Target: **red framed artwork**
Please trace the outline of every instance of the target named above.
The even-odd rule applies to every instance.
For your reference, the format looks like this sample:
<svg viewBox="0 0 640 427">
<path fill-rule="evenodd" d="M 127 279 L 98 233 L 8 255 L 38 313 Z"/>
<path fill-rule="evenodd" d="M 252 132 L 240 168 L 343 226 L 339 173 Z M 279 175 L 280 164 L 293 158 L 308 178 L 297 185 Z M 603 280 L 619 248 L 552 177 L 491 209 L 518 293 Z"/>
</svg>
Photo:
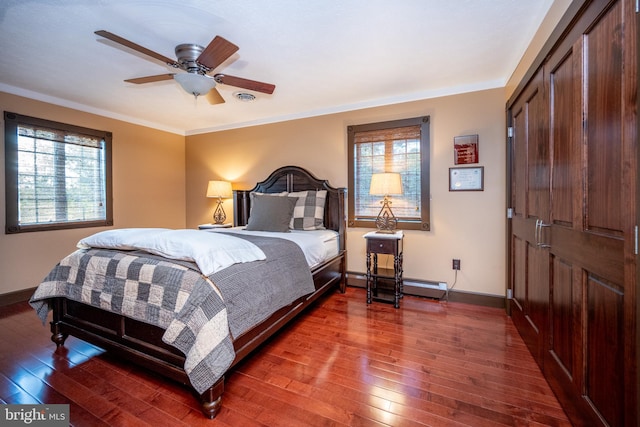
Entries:
<svg viewBox="0 0 640 427">
<path fill-rule="evenodd" d="M 454 161 L 456 165 L 463 164 L 474 164 L 479 162 L 478 135 L 470 135 L 454 137 Z"/>
</svg>

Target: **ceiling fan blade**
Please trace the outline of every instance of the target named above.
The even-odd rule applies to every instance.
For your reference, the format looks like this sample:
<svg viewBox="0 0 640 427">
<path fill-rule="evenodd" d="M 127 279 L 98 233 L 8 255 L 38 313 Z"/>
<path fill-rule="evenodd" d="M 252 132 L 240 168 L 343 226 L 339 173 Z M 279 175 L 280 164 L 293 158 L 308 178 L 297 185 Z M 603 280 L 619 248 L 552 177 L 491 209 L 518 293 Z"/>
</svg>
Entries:
<svg viewBox="0 0 640 427">
<path fill-rule="evenodd" d="M 162 55 L 148 49 L 114 34 L 104 30 L 95 31 L 95 35 L 96 34 L 119 44 L 151 57 L 171 66 L 179 67 L 179 64 L 175 60 Z"/>
<path fill-rule="evenodd" d="M 173 79 L 175 74 L 165 74 L 136 78 L 123 80 L 126 82 L 130 83 L 139 84 L 150 83 L 160 81 L 169 80 Z"/>
<path fill-rule="evenodd" d="M 198 57 L 197 62 L 212 70 L 219 66 L 239 49 L 239 47 L 223 38 L 219 36 L 216 36 Z"/>
<path fill-rule="evenodd" d="M 268 94 L 272 94 L 275 89 L 275 85 L 228 75 L 226 74 L 216 74 L 214 77 L 217 83 L 229 85 L 246 89 L 264 93 Z"/>
<path fill-rule="evenodd" d="M 217 90 L 217 89 L 213 88 L 207 93 L 206 97 L 209 103 L 213 105 L 224 103 L 226 103 L 224 99 Z"/>
</svg>

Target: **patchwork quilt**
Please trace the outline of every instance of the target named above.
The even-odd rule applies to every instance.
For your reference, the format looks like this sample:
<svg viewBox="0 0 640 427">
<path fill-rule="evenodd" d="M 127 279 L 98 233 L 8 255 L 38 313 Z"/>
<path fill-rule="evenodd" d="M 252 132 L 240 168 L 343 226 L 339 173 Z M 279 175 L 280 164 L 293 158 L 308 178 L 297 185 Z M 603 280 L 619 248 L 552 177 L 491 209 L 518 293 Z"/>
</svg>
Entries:
<svg viewBox="0 0 640 427">
<path fill-rule="evenodd" d="M 313 279 L 301 249 L 294 243 L 283 239 L 251 236 L 237 236 L 251 241 L 264 251 L 267 259 L 247 263 L 235 264 L 207 277 L 201 274 L 195 263 L 171 260 L 144 252 L 103 249 L 80 249 L 67 256 L 52 270 L 35 291 L 30 303 L 44 323 L 50 309 L 49 298 L 64 297 L 152 324 L 165 329 L 162 341 L 177 348 L 185 354 L 185 370 L 195 390 L 202 393 L 216 382 L 227 370 L 235 358 L 232 340 L 282 307 L 314 291 Z"/>
</svg>

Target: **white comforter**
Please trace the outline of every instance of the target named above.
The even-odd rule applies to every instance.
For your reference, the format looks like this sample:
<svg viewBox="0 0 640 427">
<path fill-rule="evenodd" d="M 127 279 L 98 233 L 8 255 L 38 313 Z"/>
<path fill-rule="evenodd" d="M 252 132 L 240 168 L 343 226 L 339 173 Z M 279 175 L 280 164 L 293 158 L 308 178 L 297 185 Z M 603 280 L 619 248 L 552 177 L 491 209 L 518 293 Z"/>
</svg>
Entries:
<svg viewBox="0 0 640 427">
<path fill-rule="evenodd" d="M 195 262 L 203 274 L 208 276 L 234 264 L 262 260 L 266 259 L 264 252 L 252 243 L 240 238 L 221 233 L 207 233 L 196 230 L 182 229 L 178 230 L 162 228 L 126 228 L 100 232 L 79 241 L 77 247 L 81 249 L 96 248 L 101 248 L 127 250 L 143 250 L 153 254 L 172 259 Z"/>
</svg>

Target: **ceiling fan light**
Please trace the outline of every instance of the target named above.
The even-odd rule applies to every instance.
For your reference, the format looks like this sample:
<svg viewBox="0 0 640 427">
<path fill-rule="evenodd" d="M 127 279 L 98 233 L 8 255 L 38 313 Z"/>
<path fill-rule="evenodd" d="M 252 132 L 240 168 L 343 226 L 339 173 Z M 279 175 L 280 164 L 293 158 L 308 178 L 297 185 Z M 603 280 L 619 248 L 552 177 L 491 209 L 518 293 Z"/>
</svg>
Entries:
<svg viewBox="0 0 640 427">
<path fill-rule="evenodd" d="M 181 73 L 174 75 L 174 79 L 178 82 L 185 91 L 196 96 L 203 95 L 207 93 L 216 86 L 215 80 L 211 77 L 195 73 Z"/>
</svg>

